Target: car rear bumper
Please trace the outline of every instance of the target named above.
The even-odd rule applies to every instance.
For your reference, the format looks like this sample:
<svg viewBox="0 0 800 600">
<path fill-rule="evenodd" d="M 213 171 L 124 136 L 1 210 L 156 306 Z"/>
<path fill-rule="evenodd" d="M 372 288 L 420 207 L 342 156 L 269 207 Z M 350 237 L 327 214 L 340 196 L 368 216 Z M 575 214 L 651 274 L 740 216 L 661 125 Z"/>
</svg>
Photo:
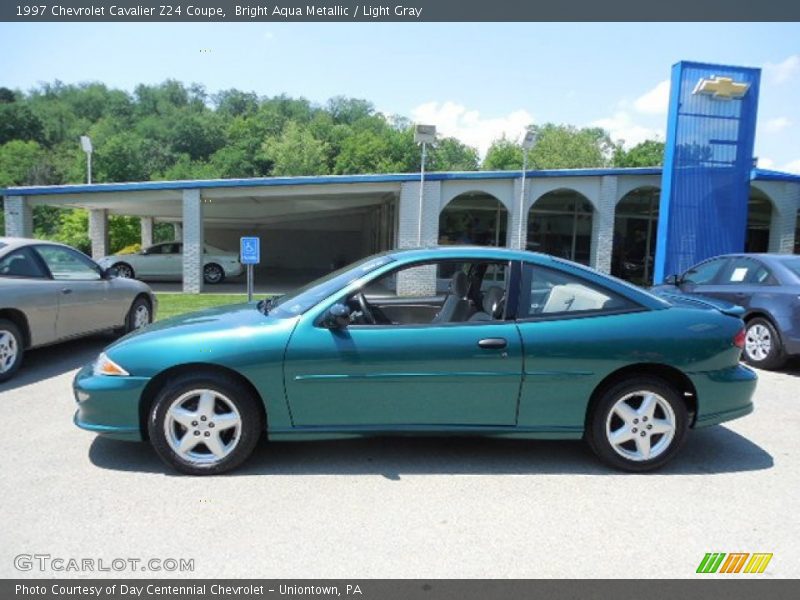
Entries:
<svg viewBox="0 0 800 600">
<path fill-rule="evenodd" d="M 721 370 L 689 374 L 697 392 L 697 400 L 698 408 L 694 424 L 694 428 L 702 428 L 738 418 L 751 413 L 754 409 L 752 398 L 757 384 L 757 374 L 751 369 L 739 363 L 737 366 Z"/>
<path fill-rule="evenodd" d="M 98 376 L 93 375 L 91 363 L 85 367 L 77 374 L 73 383 L 73 391 L 78 407 L 73 419 L 75 424 L 85 430 L 116 439 L 131 440 L 143 440 L 140 423 L 139 412 L 140 397 L 150 378 Z"/>
</svg>

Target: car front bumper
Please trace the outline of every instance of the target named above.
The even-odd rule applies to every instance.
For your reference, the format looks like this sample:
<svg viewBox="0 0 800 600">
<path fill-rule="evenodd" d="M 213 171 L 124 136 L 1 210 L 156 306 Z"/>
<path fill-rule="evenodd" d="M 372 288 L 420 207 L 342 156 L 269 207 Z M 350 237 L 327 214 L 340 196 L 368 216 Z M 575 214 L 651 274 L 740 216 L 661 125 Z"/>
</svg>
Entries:
<svg viewBox="0 0 800 600">
<path fill-rule="evenodd" d="M 757 375 L 753 370 L 742 364 L 722 370 L 688 374 L 697 392 L 698 409 L 693 428 L 701 428 L 732 420 L 746 415 L 755 410 L 752 399 L 757 383 Z"/>
<path fill-rule="evenodd" d="M 73 382 L 73 391 L 78 407 L 73 420 L 78 427 L 110 438 L 135 441 L 143 440 L 139 411 L 140 399 L 145 387 L 151 379 L 140 377 L 127 377 L 97 376 L 93 374 L 93 365 L 89 364 L 79 371 Z"/>
</svg>

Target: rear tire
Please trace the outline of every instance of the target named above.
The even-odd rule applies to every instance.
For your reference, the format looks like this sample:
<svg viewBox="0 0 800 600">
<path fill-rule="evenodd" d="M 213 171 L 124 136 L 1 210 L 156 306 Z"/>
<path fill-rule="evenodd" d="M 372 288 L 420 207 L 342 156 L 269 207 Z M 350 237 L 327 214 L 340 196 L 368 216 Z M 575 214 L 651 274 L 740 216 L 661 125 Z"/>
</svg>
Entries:
<svg viewBox="0 0 800 600">
<path fill-rule="evenodd" d="M 246 386 L 234 378 L 214 373 L 204 375 L 186 374 L 173 379 L 157 395 L 148 418 L 148 431 L 150 440 L 159 457 L 169 466 L 183 473 L 193 475 L 209 475 L 220 474 L 236 468 L 252 454 L 264 429 L 264 420 L 257 400 Z"/>
<path fill-rule="evenodd" d="M 685 438 L 688 428 L 688 412 L 685 404 L 679 394 L 662 380 L 650 377 L 635 377 L 621 382 L 606 390 L 595 405 L 588 419 L 585 436 L 591 448 L 604 463 L 612 467 L 631 472 L 644 472 L 659 468 L 669 461 L 679 449 Z"/>
<path fill-rule="evenodd" d="M 129 333 L 152 323 L 152 308 L 149 301 L 145 298 L 140 296 L 134 300 L 126 318 L 125 333 Z"/>
<path fill-rule="evenodd" d="M 23 360 L 24 350 L 24 339 L 18 326 L 13 322 L 7 319 L 0 319 L 0 383 L 9 380 L 21 366 Z"/>
<path fill-rule="evenodd" d="M 769 320 L 762 317 L 757 317 L 747 322 L 745 336 L 745 347 L 742 355 L 747 363 L 755 367 L 770 370 L 779 369 L 785 364 L 786 358 L 780 336 L 775 328 Z"/>
</svg>

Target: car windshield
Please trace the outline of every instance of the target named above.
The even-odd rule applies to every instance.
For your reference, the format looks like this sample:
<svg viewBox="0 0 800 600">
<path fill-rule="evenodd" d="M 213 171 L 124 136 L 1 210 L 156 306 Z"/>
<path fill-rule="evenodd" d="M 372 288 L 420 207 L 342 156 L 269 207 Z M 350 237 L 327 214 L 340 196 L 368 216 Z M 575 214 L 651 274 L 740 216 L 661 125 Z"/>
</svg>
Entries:
<svg viewBox="0 0 800 600">
<path fill-rule="evenodd" d="M 263 305 L 271 315 L 285 318 L 302 314 L 320 301 L 365 275 L 393 261 L 393 257 L 386 255 L 378 255 L 369 257 L 328 274 L 290 293 L 275 299 Z"/>
<path fill-rule="evenodd" d="M 782 261 L 784 265 L 798 277 L 800 277 L 800 256 L 794 256 L 786 258 Z"/>
</svg>

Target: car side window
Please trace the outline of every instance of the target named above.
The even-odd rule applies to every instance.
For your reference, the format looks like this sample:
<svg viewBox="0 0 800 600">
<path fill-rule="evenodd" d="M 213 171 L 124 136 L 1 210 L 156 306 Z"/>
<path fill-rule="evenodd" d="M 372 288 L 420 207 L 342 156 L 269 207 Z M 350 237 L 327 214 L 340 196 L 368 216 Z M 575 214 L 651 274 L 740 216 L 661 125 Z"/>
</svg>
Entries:
<svg viewBox="0 0 800 600">
<path fill-rule="evenodd" d="M 720 270 L 727 260 L 724 258 L 707 261 L 695 266 L 688 270 L 682 277 L 682 283 L 692 283 L 698 285 L 711 283 L 716 277 Z"/>
<path fill-rule="evenodd" d="M 53 278 L 57 280 L 98 280 L 102 278 L 99 268 L 89 259 L 84 255 L 72 249 L 57 246 L 37 245 L 36 250 L 46 264 Z"/>
<path fill-rule="evenodd" d="M 638 308 L 635 303 L 622 296 L 575 275 L 558 270 L 526 263 L 523 269 L 521 287 L 520 318 L 549 318 L 561 316 L 568 317 L 583 315 L 610 313 Z"/>
<path fill-rule="evenodd" d="M 772 277 L 771 273 L 767 267 L 761 263 L 753 259 L 744 257 L 740 257 L 732 260 L 722 279 L 721 284 L 726 285 L 735 285 L 739 284 L 756 285 L 772 285 Z"/>
<path fill-rule="evenodd" d="M 508 262 L 450 260 L 409 265 L 386 274 L 368 283 L 360 292 L 350 296 L 346 302 L 351 311 L 351 322 L 355 325 L 409 325 L 496 322 L 505 320 L 506 292 L 509 266 Z M 450 276 L 444 289 L 436 290 L 444 275 Z"/>
<path fill-rule="evenodd" d="M 33 252 L 28 247 L 23 247 L 10 252 L 0 260 L 0 277 L 44 278 L 46 278 L 47 274 L 40 264 Z"/>
</svg>

